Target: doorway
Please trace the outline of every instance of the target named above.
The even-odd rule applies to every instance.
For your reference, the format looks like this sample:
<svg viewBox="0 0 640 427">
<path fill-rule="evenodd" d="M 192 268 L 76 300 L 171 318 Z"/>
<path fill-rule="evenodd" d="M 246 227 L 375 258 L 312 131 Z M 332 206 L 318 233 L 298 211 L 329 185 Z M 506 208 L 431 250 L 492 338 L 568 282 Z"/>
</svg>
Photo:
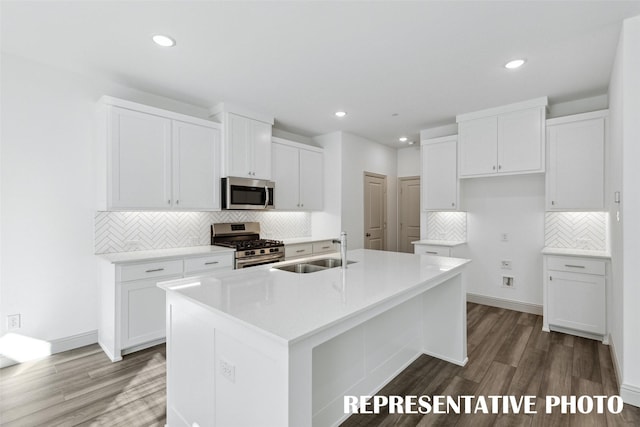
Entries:
<svg viewBox="0 0 640 427">
<path fill-rule="evenodd" d="M 386 250 L 387 208 L 386 210 L 387 194 L 387 176 L 368 172 L 364 172 L 364 249 Z"/>
<path fill-rule="evenodd" d="M 398 208 L 399 228 L 398 232 L 399 238 L 399 246 L 398 250 L 401 252 L 413 253 L 414 249 L 411 243 L 413 241 L 420 240 L 420 177 L 403 177 L 399 179 L 399 190 L 398 188 L 399 198 Z"/>
</svg>

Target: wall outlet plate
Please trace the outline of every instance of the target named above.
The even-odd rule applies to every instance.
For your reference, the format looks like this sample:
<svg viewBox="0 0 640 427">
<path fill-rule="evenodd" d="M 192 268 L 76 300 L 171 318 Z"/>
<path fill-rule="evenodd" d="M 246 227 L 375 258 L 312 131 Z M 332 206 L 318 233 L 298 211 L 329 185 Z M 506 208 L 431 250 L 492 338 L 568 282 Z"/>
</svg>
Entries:
<svg viewBox="0 0 640 427">
<path fill-rule="evenodd" d="M 7 328 L 8 330 L 19 329 L 21 326 L 21 315 L 19 314 L 14 314 L 12 315 L 8 315 L 7 318 Z"/>
<path fill-rule="evenodd" d="M 508 242 L 509 240 L 509 233 L 501 233 L 501 241 L 504 242 Z"/>
<path fill-rule="evenodd" d="M 509 260 L 502 260 L 501 263 L 501 268 L 503 269 L 510 270 L 512 267 L 512 262 Z"/>
<path fill-rule="evenodd" d="M 510 276 L 502 276 L 502 286 L 508 288 L 514 288 L 514 277 Z"/>
<path fill-rule="evenodd" d="M 229 380 L 230 382 L 235 383 L 235 366 L 230 363 L 226 361 L 221 359 L 219 364 L 220 368 L 220 372 L 222 376 Z"/>
</svg>

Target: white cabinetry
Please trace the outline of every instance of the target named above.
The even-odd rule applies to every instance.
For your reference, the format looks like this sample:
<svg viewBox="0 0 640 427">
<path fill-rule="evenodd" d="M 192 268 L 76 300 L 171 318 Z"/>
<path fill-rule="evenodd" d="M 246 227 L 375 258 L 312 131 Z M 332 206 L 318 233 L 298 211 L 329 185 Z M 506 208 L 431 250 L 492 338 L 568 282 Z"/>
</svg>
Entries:
<svg viewBox="0 0 640 427">
<path fill-rule="evenodd" d="M 321 241 L 315 241 L 303 242 L 292 244 L 285 244 L 285 260 L 296 258 L 335 252 L 338 250 L 337 246 L 333 242 L 333 240 L 325 240 Z"/>
<path fill-rule="evenodd" d="M 548 166 L 546 180 L 546 210 L 590 210 L 596 211 L 604 209 L 604 153 L 607 110 L 547 120 L 547 140 Z"/>
<path fill-rule="evenodd" d="M 424 244 L 420 244 L 414 243 L 414 254 L 424 254 L 431 255 L 444 256 L 448 257 L 452 256 L 452 248 L 447 246 L 441 246 Z"/>
<path fill-rule="evenodd" d="M 606 339 L 606 261 L 599 259 L 593 259 L 574 257 L 551 256 L 547 255 L 544 259 L 545 281 L 544 330 L 555 330 L 576 335 L 594 338 Z"/>
<path fill-rule="evenodd" d="M 96 150 L 98 210 L 172 210 L 185 209 L 216 210 L 220 208 L 219 186 L 220 168 L 220 136 L 219 125 L 213 122 L 106 96 L 99 103 L 98 136 Z"/>
<path fill-rule="evenodd" d="M 545 110 L 547 97 L 524 102 L 457 116 L 458 128 L 458 145 L 459 177 L 477 177 L 541 172 L 545 170 L 544 144 Z"/>
<path fill-rule="evenodd" d="M 248 111 L 225 103 L 218 105 L 211 110 L 212 118 L 221 122 L 223 130 L 222 146 L 223 156 L 223 176 L 242 177 L 267 180 L 271 180 L 271 146 L 273 118 Z"/>
<path fill-rule="evenodd" d="M 457 135 L 425 140 L 421 142 L 422 171 L 421 175 L 422 205 L 422 210 L 457 210 L 459 206 L 459 183 L 457 173 Z"/>
<path fill-rule="evenodd" d="M 156 286 L 157 282 L 193 275 L 202 274 L 221 269 L 233 269 L 233 251 L 226 251 L 221 253 L 121 264 L 114 264 L 105 260 L 99 260 L 101 308 L 99 335 L 99 343 L 112 361 L 121 360 L 122 355 L 155 345 L 165 340 L 165 292 Z"/>
<path fill-rule="evenodd" d="M 272 172 L 273 180 L 276 184 L 275 203 L 275 208 L 279 210 L 323 210 L 323 153 L 321 149 L 296 143 L 279 138 L 273 138 L 272 151 Z"/>
</svg>

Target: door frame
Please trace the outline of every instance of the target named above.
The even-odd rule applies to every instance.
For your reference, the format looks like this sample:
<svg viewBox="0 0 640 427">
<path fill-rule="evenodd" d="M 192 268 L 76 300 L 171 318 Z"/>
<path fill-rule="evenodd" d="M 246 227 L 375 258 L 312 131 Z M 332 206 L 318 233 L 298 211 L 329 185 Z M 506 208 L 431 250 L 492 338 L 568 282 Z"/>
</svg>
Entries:
<svg viewBox="0 0 640 427">
<path fill-rule="evenodd" d="M 398 177 L 397 188 L 397 209 L 398 211 L 396 228 L 397 226 L 397 249 L 399 253 L 401 250 L 401 236 L 402 238 L 401 229 L 401 223 L 403 216 L 403 210 L 401 201 L 401 197 L 402 193 L 401 190 L 403 181 L 414 180 L 418 180 L 421 186 L 422 185 L 421 178 L 418 174 L 418 176 L 412 176 Z M 420 199 L 419 206 L 421 209 L 422 203 Z M 422 190 L 421 187 L 419 195 L 421 196 Z M 419 211 L 420 215 L 423 212 Z M 419 224 L 420 226 L 423 224 Z"/>
<path fill-rule="evenodd" d="M 367 225 L 365 220 L 366 205 L 365 201 L 366 196 L 367 182 L 366 180 L 367 176 L 378 178 L 383 180 L 383 246 L 382 250 L 387 250 L 388 246 L 388 232 L 387 215 L 388 193 L 388 189 L 387 176 L 382 174 L 365 171 L 363 173 L 363 243 L 363 247 L 367 248 L 366 241 Z"/>
</svg>

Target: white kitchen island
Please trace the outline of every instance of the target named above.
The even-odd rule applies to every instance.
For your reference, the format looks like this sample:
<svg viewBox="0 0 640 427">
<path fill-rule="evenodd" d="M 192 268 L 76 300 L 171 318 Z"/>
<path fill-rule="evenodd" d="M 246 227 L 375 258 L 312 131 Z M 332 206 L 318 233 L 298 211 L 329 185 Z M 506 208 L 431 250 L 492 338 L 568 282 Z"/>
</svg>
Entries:
<svg viewBox="0 0 640 427">
<path fill-rule="evenodd" d="M 337 425 L 347 417 L 343 412 L 343 395 L 372 395 L 423 353 L 460 365 L 466 364 L 466 296 L 461 274 L 469 260 L 423 255 L 356 249 L 348 253 L 349 260 L 356 261 L 345 269 L 339 267 L 305 274 L 277 270 L 276 266 L 301 262 L 300 260 L 160 283 L 167 293 L 167 426 L 172 427 L 228 427 L 232 426 L 293 427 Z"/>
</svg>

